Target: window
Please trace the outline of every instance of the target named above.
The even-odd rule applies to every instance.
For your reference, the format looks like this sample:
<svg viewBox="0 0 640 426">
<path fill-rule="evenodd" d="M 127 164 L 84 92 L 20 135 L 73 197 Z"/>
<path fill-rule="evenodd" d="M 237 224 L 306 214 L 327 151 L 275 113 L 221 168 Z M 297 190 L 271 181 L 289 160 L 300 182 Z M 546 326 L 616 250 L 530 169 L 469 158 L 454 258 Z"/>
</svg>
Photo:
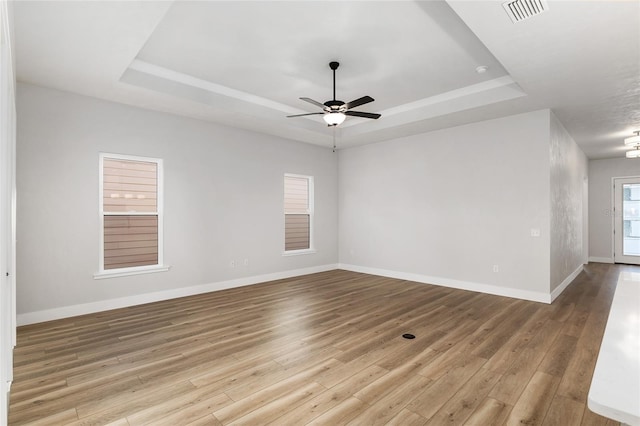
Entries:
<svg viewBox="0 0 640 426">
<path fill-rule="evenodd" d="M 284 178 L 284 207 L 285 229 L 285 254 L 309 253 L 313 251 L 313 234 L 312 230 L 313 220 L 313 178 L 309 176 L 305 176 L 286 174 Z"/>
<path fill-rule="evenodd" d="M 100 154 L 100 186 L 101 248 L 99 275 L 113 276 L 149 272 L 169 269 L 163 266 L 162 235 L 162 160 L 156 159 L 108 154 Z"/>
</svg>

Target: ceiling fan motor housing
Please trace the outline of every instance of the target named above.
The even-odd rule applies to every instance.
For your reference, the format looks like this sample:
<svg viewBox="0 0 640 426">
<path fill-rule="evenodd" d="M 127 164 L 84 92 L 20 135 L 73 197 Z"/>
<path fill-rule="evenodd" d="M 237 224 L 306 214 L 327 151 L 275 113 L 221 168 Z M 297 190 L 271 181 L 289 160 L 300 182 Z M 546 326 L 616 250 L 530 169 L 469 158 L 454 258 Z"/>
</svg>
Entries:
<svg viewBox="0 0 640 426">
<path fill-rule="evenodd" d="M 329 110 L 330 111 L 340 111 L 344 112 L 346 109 L 346 105 L 344 101 L 336 100 L 331 100 L 324 103 L 324 104 Z"/>
</svg>

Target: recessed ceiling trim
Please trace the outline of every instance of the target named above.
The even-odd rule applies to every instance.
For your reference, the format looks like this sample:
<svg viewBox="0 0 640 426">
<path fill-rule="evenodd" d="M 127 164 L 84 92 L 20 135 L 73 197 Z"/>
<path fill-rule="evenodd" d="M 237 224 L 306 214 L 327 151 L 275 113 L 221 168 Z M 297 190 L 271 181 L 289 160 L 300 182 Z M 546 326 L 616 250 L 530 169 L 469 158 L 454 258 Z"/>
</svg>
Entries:
<svg viewBox="0 0 640 426">
<path fill-rule="evenodd" d="M 514 81 L 512 84 L 502 85 L 497 84 L 485 90 L 469 91 L 465 95 L 453 96 L 446 99 L 440 98 L 438 102 L 434 102 L 432 98 L 436 98 L 440 96 L 429 98 L 432 102 L 420 102 L 420 106 L 399 114 L 388 115 L 382 110 L 383 119 L 368 123 L 359 122 L 358 125 L 341 126 L 344 130 L 343 135 L 345 139 L 379 131 L 384 129 L 397 128 L 413 123 L 424 122 L 440 117 L 476 108 L 508 101 L 526 96 L 524 92 Z"/>
<path fill-rule="evenodd" d="M 169 81 L 182 84 L 220 95 L 261 106 L 289 114 L 294 114 L 307 112 L 268 99 L 201 79 L 156 65 L 137 59 L 135 59 L 127 69 L 157 77 Z"/>
<path fill-rule="evenodd" d="M 446 92 L 433 96 L 401 105 L 381 111 L 384 117 L 400 114 L 432 105 L 470 96 L 475 94 L 492 90 L 498 88 L 515 84 L 515 81 L 509 75 L 468 86 Z"/>
</svg>

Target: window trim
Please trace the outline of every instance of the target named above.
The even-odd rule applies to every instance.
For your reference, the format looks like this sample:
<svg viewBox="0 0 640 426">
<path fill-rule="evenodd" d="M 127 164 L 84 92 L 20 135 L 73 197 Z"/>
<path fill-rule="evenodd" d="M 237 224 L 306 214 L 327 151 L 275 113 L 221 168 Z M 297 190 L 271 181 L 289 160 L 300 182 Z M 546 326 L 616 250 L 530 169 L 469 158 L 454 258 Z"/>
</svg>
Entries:
<svg viewBox="0 0 640 426">
<path fill-rule="evenodd" d="M 164 180 L 163 159 L 157 158 L 99 152 L 99 159 L 98 211 L 99 221 L 99 249 L 98 270 L 94 275 L 94 279 L 101 279 L 126 276 L 168 271 L 171 267 L 164 264 Z M 122 160 L 157 163 L 157 206 L 156 210 L 158 221 L 158 263 L 154 265 L 149 265 L 110 269 L 104 270 L 104 219 L 105 215 L 104 208 L 104 159 Z M 109 215 L 149 215 L 149 212 L 130 213 L 132 212 L 116 212 Z"/>
<path fill-rule="evenodd" d="M 314 221 L 315 199 L 315 192 L 314 177 L 309 175 L 305 175 L 289 173 L 285 173 L 283 177 L 301 178 L 306 179 L 308 183 L 308 198 L 309 202 L 307 212 L 309 216 L 309 248 L 293 250 L 283 250 L 282 256 L 295 256 L 316 253 L 314 233 Z M 285 237 L 286 227 L 285 223 L 287 214 L 300 214 L 298 213 L 287 213 L 284 208 L 284 188 L 283 191 L 283 200 L 282 204 L 283 208 L 282 225 L 282 236 Z M 283 239 L 283 247 L 285 246 L 285 242 Z"/>
</svg>

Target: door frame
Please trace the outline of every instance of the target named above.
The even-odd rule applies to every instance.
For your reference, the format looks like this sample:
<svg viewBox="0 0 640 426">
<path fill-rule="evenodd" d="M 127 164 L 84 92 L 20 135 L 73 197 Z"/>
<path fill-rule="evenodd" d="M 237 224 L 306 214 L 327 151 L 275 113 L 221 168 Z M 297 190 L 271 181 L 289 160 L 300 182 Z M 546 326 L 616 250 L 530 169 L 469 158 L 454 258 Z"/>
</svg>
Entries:
<svg viewBox="0 0 640 426">
<path fill-rule="evenodd" d="M 622 236 L 623 230 L 622 186 L 627 183 L 636 183 L 640 184 L 640 176 L 630 176 L 626 177 L 620 177 L 612 178 L 612 212 L 612 228 L 613 232 L 612 239 L 612 255 L 613 263 L 633 264 L 640 265 L 640 256 L 625 256 L 623 253 L 623 240 Z"/>
<path fill-rule="evenodd" d="M 13 349 L 16 344 L 16 217 L 16 115 L 14 66 L 9 0 L 0 0 L 0 423 L 6 424 L 8 413 L 9 392 L 13 378 Z"/>
</svg>

